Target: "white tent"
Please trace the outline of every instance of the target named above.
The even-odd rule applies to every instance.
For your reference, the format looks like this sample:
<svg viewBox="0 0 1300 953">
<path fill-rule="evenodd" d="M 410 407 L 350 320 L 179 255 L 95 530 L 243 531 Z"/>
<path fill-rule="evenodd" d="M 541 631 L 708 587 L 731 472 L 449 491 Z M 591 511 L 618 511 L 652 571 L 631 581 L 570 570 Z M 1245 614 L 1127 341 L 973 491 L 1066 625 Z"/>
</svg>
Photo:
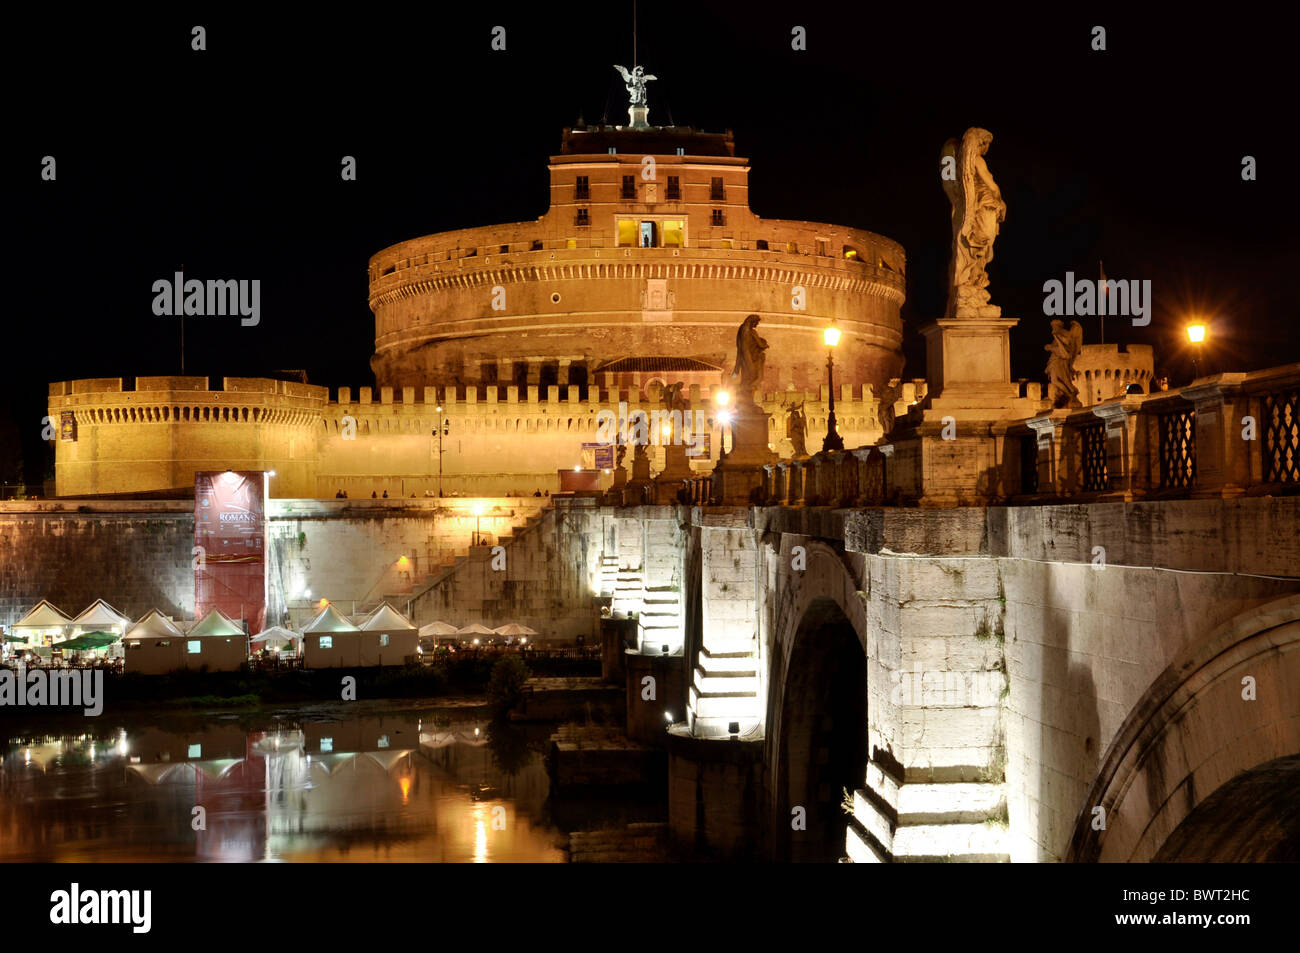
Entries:
<svg viewBox="0 0 1300 953">
<path fill-rule="evenodd" d="M 521 624 L 512 622 L 498 627 L 494 630 L 496 634 L 510 637 L 535 636 L 539 633 L 529 627 Z"/>
<path fill-rule="evenodd" d="M 197 636 L 243 636 L 244 632 L 241 626 L 236 623 L 218 609 L 214 608 L 205 617 L 190 628 L 187 634 L 192 637 Z"/>
<path fill-rule="evenodd" d="M 397 632 L 414 631 L 416 626 L 385 602 L 366 618 L 359 627 L 362 631 Z"/>
<path fill-rule="evenodd" d="M 457 635 L 468 636 L 490 636 L 498 634 L 495 631 L 479 623 L 474 623 L 457 629 Z"/>
<path fill-rule="evenodd" d="M 301 630 L 303 634 L 356 632 L 360 629 L 351 622 L 331 604 L 328 604 L 309 622 Z"/>
<path fill-rule="evenodd" d="M 72 624 L 77 630 L 78 634 L 98 631 L 121 636 L 131 624 L 130 619 L 119 612 L 102 599 L 98 599 L 72 620 Z"/>
<path fill-rule="evenodd" d="M 148 613 L 129 628 L 125 638 L 145 640 L 152 638 L 157 639 L 182 638 L 184 633 L 172 620 L 165 616 L 158 609 L 151 609 Z"/>
<path fill-rule="evenodd" d="M 42 644 L 45 637 L 57 642 L 65 638 L 72 620 L 46 600 L 42 600 L 9 629 L 13 636 L 24 639 L 30 644 Z"/>
<path fill-rule="evenodd" d="M 458 629 L 455 625 L 442 621 L 436 621 L 423 626 L 419 630 L 420 637 L 440 637 L 454 635 L 458 634 Z"/>
<path fill-rule="evenodd" d="M 252 637 L 251 642 L 256 643 L 265 642 L 267 648 L 276 647 L 294 643 L 301 638 L 298 634 L 279 626 L 273 626 Z"/>
</svg>

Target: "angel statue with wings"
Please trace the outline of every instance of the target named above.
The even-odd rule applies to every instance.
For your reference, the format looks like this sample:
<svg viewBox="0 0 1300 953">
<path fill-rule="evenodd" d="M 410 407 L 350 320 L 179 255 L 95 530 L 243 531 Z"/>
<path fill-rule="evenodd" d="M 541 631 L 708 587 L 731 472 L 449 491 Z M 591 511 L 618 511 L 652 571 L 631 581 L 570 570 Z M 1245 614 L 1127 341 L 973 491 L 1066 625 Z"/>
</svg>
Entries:
<svg viewBox="0 0 1300 953">
<path fill-rule="evenodd" d="M 630 106 L 647 106 L 646 83 L 658 79 L 653 75 L 646 75 L 642 66 L 635 66 L 631 72 L 619 64 L 613 67 L 620 72 L 630 98 Z"/>
<path fill-rule="evenodd" d="M 1079 392 L 1073 382 L 1075 361 L 1081 352 L 1083 333 L 1081 325 L 1076 321 L 1071 321 L 1068 329 L 1060 319 L 1051 321 L 1053 341 L 1044 347 L 1050 354 L 1045 371 L 1049 381 L 1048 398 L 1053 408 L 1080 407 Z"/>
<path fill-rule="evenodd" d="M 980 128 L 969 128 L 960 140 L 950 139 L 943 148 L 942 177 L 943 185 L 952 205 L 953 250 L 949 273 L 949 296 L 945 316 L 998 317 L 1001 309 L 989 304 L 987 267 L 993 256 L 993 246 L 1001 223 L 1005 220 L 1006 206 L 983 158 L 992 140 L 992 133 Z"/>
</svg>

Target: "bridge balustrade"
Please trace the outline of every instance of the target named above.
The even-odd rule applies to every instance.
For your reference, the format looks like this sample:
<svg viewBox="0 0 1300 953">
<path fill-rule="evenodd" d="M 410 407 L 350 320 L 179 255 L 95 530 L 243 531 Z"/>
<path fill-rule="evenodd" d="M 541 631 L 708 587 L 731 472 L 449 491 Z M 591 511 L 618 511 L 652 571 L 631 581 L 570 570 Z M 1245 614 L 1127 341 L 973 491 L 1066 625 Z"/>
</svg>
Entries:
<svg viewBox="0 0 1300 953">
<path fill-rule="evenodd" d="M 1011 502 L 1043 502 L 1067 498 L 1076 500 L 1267 495 L 1300 491 L 1300 365 L 1289 365 L 1257 372 L 1220 374 L 1175 390 L 1122 397 L 1082 409 L 1053 411 L 1008 427 L 1003 474 L 1009 482 Z"/>
</svg>

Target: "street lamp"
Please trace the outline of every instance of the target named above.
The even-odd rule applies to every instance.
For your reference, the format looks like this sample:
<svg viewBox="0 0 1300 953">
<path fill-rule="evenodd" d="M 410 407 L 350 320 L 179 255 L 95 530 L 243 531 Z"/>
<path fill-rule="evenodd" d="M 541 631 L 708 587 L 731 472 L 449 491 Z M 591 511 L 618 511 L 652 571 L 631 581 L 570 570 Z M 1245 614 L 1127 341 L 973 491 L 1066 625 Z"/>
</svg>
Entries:
<svg viewBox="0 0 1300 953">
<path fill-rule="evenodd" d="M 725 390 L 719 390 L 713 398 L 719 409 L 717 416 L 720 426 L 720 440 L 719 455 L 724 455 L 726 451 L 726 427 L 732 422 L 732 414 L 728 407 L 731 395 Z"/>
<path fill-rule="evenodd" d="M 443 498 L 443 437 L 446 435 L 449 422 L 444 419 L 443 414 L 443 406 L 437 405 L 435 409 L 439 416 L 439 422 L 436 431 L 436 435 L 438 439 L 438 475 L 439 497 Z"/>
<path fill-rule="evenodd" d="M 829 397 L 827 427 L 827 434 L 823 442 L 823 451 L 844 451 L 844 443 L 842 437 L 838 434 L 834 406 L 833 355 L 833 351 L 839 342 L 841 333 L 832 320 L 832 324 L 825 328 L 823 334 L 824 342 L 828 349 L 828 358 L 827 363 L 828 375 Z"/>
<path fill-rule="evenodd" d="M 1201 375 L 1203 346 L 1207 333 L 1207 326 L 1201 322 L 1195 322 L 1186 326 L 1186 332 L 1189 340 L 1193 346 L 1193 380 Z"/>
<path fill-rule="evenodd" d="M 476 504 L 472 510 L 476 518 L 476 527 L 474 539 L 474 546 L 480 545 L 481 536 L 480 527 L 480 521 L 485 509 L 482 504 Z"/>
</svg>

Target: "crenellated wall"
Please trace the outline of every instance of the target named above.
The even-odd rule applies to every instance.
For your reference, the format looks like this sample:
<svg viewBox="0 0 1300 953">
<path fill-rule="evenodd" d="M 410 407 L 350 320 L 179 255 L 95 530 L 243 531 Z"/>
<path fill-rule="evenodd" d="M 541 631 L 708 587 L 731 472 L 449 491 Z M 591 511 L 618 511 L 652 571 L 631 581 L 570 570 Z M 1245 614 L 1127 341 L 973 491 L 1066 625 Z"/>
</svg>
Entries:
<svg viewBox="0 0 1300 953">
<path fill-rule="evenodd" d="M 471 386 L 460 388 L 339 388 L 332 402 L 327 388 L 263 379 L 226 378 L 223 391 L 208 390 L 205 378 L 138 378 L 132 390 L 120 378 L 50 384 L 49 413 L 57 429 L 65 413 L 74 416 L 70 440 L 60 431 L 55 440 L 56 486 L 59 497 L 192 492 L 195 471 L 233 469 L 275 471 L 269 479 L 270 497 L 333 499 L 341 489 L 352 499 L 380 496 L 423 499 L 427 495 L 498 496 L 556 492 L 559 470 L 595 466 L 590 446 L 613 436 L 601 431 L 601 420 L 630 420 L 643 411 L 655 425 L 663 385 L 675 379 L 670 373 L 645 382 L 645 387 Z M 829 393 L 825 384 L 817 391 L 770 392 L 763 396 L 772 447 L 784 457 L 794 453 L 786 434 L 787 408 L 800 404 L 807 419 L 806 445 L 814 453 L 825 435 Z M 839 385 L 835 405 L 839 431 L 850 446 L 872 444 L 880 437 L 879 402 L 870 387 Z M 724 437 L 710 389 L 694 384 L 689 388 L 689 403 L 701 413 L 691 431 L 708 439 L 708 451 L 692 460 L 695 470 L 708 470 L 716 462 Z M 899 384 L 898 413 L 924 395 L 924 381 Z M 664 466 L 659 427 L 650 427 L 652 473 Z M 441 449 L 436 435 L 440 425 L 445 428 Z"/>
</svg>

